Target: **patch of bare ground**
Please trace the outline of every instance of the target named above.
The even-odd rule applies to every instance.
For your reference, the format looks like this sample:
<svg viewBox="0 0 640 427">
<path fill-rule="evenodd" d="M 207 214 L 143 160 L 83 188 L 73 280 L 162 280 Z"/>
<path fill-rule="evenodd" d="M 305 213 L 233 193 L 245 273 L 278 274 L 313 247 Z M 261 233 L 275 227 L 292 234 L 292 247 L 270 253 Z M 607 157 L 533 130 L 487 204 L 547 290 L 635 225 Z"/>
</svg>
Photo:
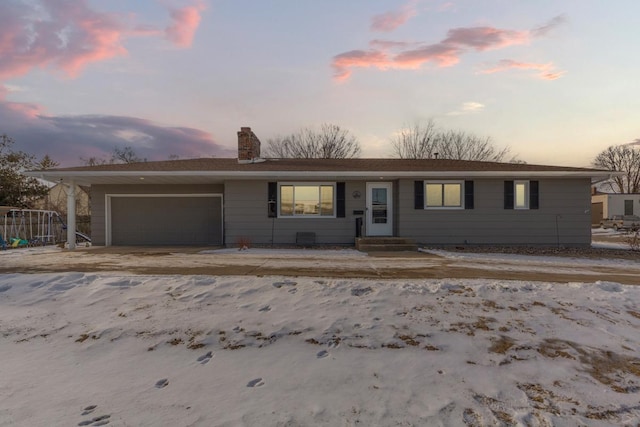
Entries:
<svg viewBox="0 0 640 427">
<path fill-rule="evenodd" d="M 489 352 L 501 354 L 506 354 L 508 350 L 512 348 L 515 345 L 515 341 L 510 338 L 506 336 L 501 336 L 500 338 L 494 339 L 492 344 L 489 348 Z"/>
<path fill-rule="evenodd" d="M 546 339 L 538 346 L 538 352 L 544 356 L 553 358 L 560 357 L 580 361 L 584 371 L 597 381 L 619 393 L 635 393 L 640 391 L 640 359 L 638 358 L 619 354 L 612 351 L 584 346 L 574 342 L 556 339 Z"/>
<path fill-rule="evenodd" d="M 527 383 L 523 384 L 520 383 L 516 386 L 522 391 L 523 391 L 531 403 L 533 408 L 556 415 L 560 415 L 561 411 L 557 403 L 560 402 L 568 403 L 579 407 L 581 403 L 574 399 L 560 395 L 552 391 L 545 388 L 540 384 Z"/>
<path fill-rule="evenodd" d="M 509 412 L 513 410 L 506 404 L 494 398 L 480 394 L 475 394 L 474 398 L 478 403 L 488 408 L 500 426 L 511 426 L 516 425 L 516 421 L 513 416 Z M 490 424 L 494 426 L 494 423 Z"/>
</svg>

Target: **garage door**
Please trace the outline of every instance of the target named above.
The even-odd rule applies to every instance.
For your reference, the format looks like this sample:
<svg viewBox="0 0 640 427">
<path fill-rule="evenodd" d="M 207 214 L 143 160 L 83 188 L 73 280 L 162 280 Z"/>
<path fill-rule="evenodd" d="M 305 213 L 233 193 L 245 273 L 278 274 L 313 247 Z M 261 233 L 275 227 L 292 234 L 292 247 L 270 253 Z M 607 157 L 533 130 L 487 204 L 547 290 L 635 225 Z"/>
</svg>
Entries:
<svg viewBox="0 0 640 427">
<path fill-rule="evenodd" d="M 114 196 L 110 198 L 111 245 L 222 245 L 222 197 L 218 196 L 194 197 L 157 196 L 147 197 L 120 197 Z"/>
</svg>

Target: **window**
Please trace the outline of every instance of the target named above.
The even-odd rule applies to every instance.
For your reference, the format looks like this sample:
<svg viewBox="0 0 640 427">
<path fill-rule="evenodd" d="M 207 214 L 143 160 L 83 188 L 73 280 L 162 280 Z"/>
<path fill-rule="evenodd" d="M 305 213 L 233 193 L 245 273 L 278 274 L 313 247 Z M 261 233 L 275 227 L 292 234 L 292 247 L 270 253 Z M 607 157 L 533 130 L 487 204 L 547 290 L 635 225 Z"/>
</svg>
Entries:
<svg viewBox="0 0 640 427">
<path fill-rule="evenodd" d="M 634 215 L 633 208 L 633 200 L 624 200 L 624 215 Z"/>
<path fill-rule="evenodd" d="M 520 210 L 539 209 L 539 182 L 534 180 L 519 180 L 515 181 L 504 181 L 504 209 L 515 209 Z"/>
<path fill-rule="evenodd" d="M 425 181 L 425 208 L 463 208 L 463 181 Z"/>
<path fill-rule="evenodd" d="M 280 200 L 279 209 L 279 216 L 286 217 L 335 217 L 335 184 L 329 183 L 311 183 L 291 184 L 285 183 L 279 185 Z"/>
<path fill-rule="evenodd" d="M 515 181 L 514 184 L 514 209 L 529 209 L 529 181 Z"/>
</svg>

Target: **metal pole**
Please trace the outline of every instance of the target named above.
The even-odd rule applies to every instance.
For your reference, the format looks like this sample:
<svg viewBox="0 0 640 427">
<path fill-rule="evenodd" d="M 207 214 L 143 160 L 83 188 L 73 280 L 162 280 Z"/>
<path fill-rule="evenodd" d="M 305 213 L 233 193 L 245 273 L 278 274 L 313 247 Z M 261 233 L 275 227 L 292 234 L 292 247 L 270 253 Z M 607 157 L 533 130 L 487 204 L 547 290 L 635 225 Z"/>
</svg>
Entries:
<svg viewBox="0 0 640 427">
<path fill-rule="evenodd" d="M 67 205 L 67 237 L 68 249 L 73 251 L 76 247 L 76 237 L 75 233 L 76 227 L 76 214 L 75 210 L 76 208 L 75 181 L 71 179 L 68 184 Z"/>
</svg>

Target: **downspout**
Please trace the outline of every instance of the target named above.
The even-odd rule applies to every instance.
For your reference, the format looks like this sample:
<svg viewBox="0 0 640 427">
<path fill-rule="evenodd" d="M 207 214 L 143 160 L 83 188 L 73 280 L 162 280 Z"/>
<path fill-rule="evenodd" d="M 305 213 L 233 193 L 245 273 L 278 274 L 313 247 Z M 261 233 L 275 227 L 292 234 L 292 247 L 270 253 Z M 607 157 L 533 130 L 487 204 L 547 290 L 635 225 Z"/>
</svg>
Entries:
<svg viewBox="0 0 640 427">
<path fill-rule="evenodd" d="M 72 178 L 68 183 L 67 202 L 67 242 L 69 250 L 74 250 L 76 247 L 76 205 L 75 182 Z"/>
</svg>

